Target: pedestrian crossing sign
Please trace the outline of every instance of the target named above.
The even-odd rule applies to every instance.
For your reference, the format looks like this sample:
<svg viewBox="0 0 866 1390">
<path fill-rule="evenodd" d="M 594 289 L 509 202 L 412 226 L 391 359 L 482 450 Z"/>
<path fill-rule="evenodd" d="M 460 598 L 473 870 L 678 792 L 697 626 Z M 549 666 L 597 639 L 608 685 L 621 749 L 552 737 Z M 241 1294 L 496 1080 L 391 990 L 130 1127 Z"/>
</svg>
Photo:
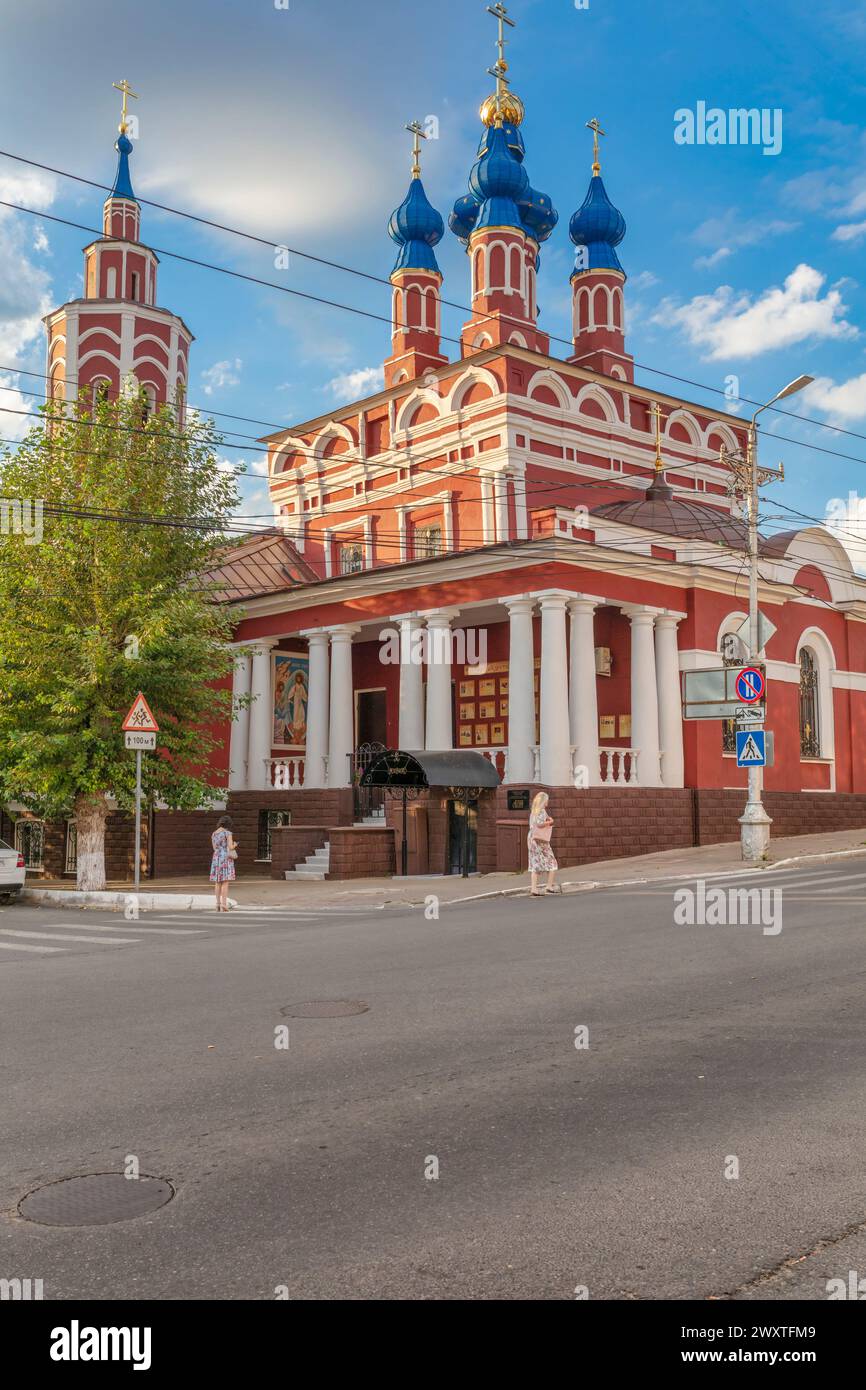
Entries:
<svg viewBox="0 0 866 1390">
<path fill-rule="evenodd" d="M 766 735 L 764 729 L 746 729 L 736 731 L 736 743 L 737 767 L 764 767 L 766 763 Z"/>
</svg>

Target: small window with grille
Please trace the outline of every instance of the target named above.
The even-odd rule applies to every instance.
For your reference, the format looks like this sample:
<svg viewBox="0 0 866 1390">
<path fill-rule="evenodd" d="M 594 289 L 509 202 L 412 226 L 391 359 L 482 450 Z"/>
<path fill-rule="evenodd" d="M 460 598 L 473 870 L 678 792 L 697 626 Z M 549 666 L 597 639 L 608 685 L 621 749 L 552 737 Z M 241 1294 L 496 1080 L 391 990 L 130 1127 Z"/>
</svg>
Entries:
<svg viewBox="0 0 866 1390">
<path fill-rule="evenodd" d="M 282 810 L 264 810 L 259 812 L 258 825 L 257 861 L 271 862 L 272 857 L 272 830 L 277 827 L 291 825 L 291 812 Z"/>
<path fill-rule="evenodd" d="M 362 541 L 349 541 L 339 545 L 339 563 L 340 573 L 345 575 L 362 571 L 364 567 L 364 546 Z"/>
<path fill-rule="evenodd" d="M 437 556 L 442 553 L 442 529 L 440 524 L 431 524 L 415 527 L 415 558 L 428 558 Z"/>
<path fill-rule="evenodd" d="M 66 828 L 66 836 L 64 870 L 65 874 L 77 874 L 77 827 L 74 820 L 68 820 Z"/>
<path fill-rule="evenodd" d="M 41 870 L 43 866 L 44 824 L 41 820 L 21 819 L 15 825 L 15 847 L 23 857 L 25 868 L 32 870 Z"/>
</svg>

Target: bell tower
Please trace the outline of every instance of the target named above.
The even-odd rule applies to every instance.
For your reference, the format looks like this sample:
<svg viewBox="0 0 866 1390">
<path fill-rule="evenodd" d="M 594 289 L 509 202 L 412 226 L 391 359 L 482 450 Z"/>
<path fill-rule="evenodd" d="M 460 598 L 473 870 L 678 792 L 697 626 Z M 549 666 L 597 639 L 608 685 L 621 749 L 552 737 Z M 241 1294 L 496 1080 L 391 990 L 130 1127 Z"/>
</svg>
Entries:
<svg viewBox="0 0 866 1390">
<path fill-rule="evenodd" d="M 48 391 L 52 399 L 75 400 L 82 396 L 84 409 L 90 408 L 99 393 L 113 400 L 122 392 L 140 391 L 147 414 L 167 403 L 184 413 L 191 333 L 181 318 L 157 305 L 158 256 L 140 241 L 141 209 L 133 189 L 130 168 L 133 145 L 129 137 L 128 98 L 137 98 L 126 79 L 113 85 L 122 93 L 122 110 L 116 149 L 118 160 L 114 182 L 102 209 L 103 236 L 84 248 L 84 297 L 66 304 L 46 316 Z"/>
</svg>

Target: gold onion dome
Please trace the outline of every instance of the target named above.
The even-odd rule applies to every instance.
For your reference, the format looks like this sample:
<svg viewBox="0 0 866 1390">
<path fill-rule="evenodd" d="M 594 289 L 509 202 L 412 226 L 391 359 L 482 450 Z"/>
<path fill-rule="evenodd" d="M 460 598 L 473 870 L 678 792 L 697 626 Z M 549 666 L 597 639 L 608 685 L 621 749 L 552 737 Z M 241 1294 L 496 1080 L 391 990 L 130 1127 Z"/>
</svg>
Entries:
<svg viewBox="0 0 866 1390">
<path fill-rule="evenodd" d="M 480 109 L 480 116 L 483 123 L 489 127 L 493 127 L 496 123 L 497 113 L 497 101 L 499 101 L 503 124 L 517 126 L 521 124 L 525 115 L 525 108 L 523 102 L 516 93 L 506 89 L 498 99 L 496 94 L 491 94 L 483 103 Z"/>
</svg>

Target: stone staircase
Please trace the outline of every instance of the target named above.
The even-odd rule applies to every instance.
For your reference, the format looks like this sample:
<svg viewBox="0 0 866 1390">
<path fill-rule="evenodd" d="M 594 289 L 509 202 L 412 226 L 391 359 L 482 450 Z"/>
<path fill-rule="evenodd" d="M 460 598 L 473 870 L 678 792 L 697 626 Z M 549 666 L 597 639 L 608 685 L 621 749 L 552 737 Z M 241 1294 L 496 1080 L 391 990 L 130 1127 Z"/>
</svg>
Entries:
<svg viewBox="0 0 866 1390">
<path fill-rule="evenodd" d="M 330 845 L 327 841 L 324 846 L 319 848 L 312 854 L 306 856 L 305 862 L 296 865 L 294 870 L 285 870 L 285 879 L 324 880 L 329 869 L 330 857 Z"/>
<path fill-rule="evenodd" d="M 324 880 L 329 871 L 330 861 L 330 843 L 326 842 L 322 847 L 318 848 L 311 854 L 307 855 L 305 861 L 296 865 L 294 870 L 285 870 L 285 879 L 290 880 L 294 879 L 305 880 Z M 385 827 L 386 821 L 383 807 L 354 824 L 365 827 Z"/>
</svg>

